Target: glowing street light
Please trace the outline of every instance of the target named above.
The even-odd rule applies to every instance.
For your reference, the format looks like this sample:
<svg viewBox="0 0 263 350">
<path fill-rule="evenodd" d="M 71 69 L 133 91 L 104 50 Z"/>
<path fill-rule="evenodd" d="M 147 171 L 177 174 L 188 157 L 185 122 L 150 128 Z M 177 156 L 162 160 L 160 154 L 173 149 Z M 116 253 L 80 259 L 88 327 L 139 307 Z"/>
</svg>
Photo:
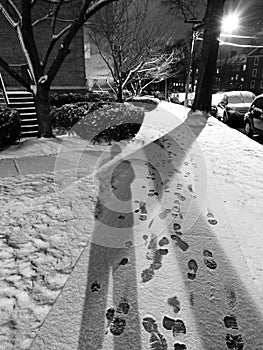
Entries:
<svg viewBox="0 0 263 350">
<path fill-rule="evenodd" d="M 228 15 L 222 19 L 221 30 L 222 33 L 231 33 L 236 30 L 238 29 L 239 25 L 239 16 L 235 13 Z"/>
</svg>

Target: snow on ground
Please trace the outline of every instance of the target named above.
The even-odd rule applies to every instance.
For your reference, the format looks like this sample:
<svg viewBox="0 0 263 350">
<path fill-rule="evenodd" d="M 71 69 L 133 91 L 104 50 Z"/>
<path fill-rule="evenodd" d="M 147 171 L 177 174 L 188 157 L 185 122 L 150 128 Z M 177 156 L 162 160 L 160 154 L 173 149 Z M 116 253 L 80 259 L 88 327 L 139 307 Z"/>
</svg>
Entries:
<svg viewBox="0 0 263 350">
<path fill-rule="evenodd" d="M 171 103 L 161 102 L 157 108 L 146 114 L 144 124 L 136 138 L 139 142 L 114 146 L 87 146 L 103 152 L 99 162 L 105 164 L 97 176 L 82 169 L 78 171 L 63 171 L 5 178 L 0 178 L 1 195 L 0 200 L 1 219 L 0 282 L 0 350 L 49 350 L 148 349 L 152 343 L 152 349 L 176 349 L 219 350 L 225 348 L 262 350 L 263 251 L 262 224 L 263 155 L 261 145 L 212 118 L 208 119 L 199 112 L 188 114 L 188 109 Z M 65 137 L 61 140 L 31 140 L 0 153 L 0 159 L 60 153 L 61 158 L 71 150 L 81 151 L 88 145 L 76 137 Z M 123 155 L 131 163 L 125 163 L 125 178 L 116 171 L 113 182 L 107 180 Z M 94 222 L 94 209 L 101 220 Z M 168 132 L 157 144 L 152 142 Z M 104 233 L 116 235 L 112 241 Z M 110 194 L 113 187 L 114 199 Z M 99 193 L 101 203 L 96 199 Z"/>
</svg>

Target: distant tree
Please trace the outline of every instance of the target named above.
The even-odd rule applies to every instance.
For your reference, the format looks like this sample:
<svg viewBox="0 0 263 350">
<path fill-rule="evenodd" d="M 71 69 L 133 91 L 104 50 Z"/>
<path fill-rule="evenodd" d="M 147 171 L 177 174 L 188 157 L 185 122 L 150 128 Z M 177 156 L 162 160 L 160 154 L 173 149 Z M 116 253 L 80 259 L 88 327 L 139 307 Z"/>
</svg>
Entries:
<svg viewBox="0 0 263 350">
<path fill-rule="evenodd" d="M 27 81 L 12 68 L 9 63 L 0 57 L 0 65 L 4 69 L 23 86 L 34 94 L 39 128 L 39 136 L 48 137 L 52 137 L 49 94 L 52 83 L 62 64 L 67 56 L 70 52 L 70 45 L 77 32 L 84 24 L 89 19 L 99 10 L 109 4 L 117 0 L 71 0 L 34 0 L 0 0 L 0 10 L 9 22 L 16 30 L 18 38 L 29 68 L 32 80 L 31 84 Z M 42 57 L 40 57 L 39 49 L 37 43 L 36 28 L 43 22 L 50 22 L 50 39 Z M 61 15 L 64 8 L 67 8 L 67 17 L 61 19 Z M 51 58 L 51 52 L 56 52 L 55 58 Z"/>
<path fill-rule="evenodd" d="M 171 43 L 172 34 L 169 28 L 165 22 L 165 18 L 160 18 L 157 13 L 152 12 L 151 1 L 147 0 L 123 0 L 112 5 L 111 11 L 103 9 L 96 15 L 94 24 L 90 23 L 90 38 L 97 48 L 99 53 L 107 65 L 115 83 L 118 101 L 123 102 L 123 89 L 129 85 L 133 86 L 135 93 L 140 93 L 143 88 L 150 81 L 154 82 L 159 81 L 168 74 L 171 64 L 180 59 L 180 49 L 175 48 L 169 53 L 167 53 L 167 48 Z"/>
<path fill-rule="evenodd" d="M 164 51 L 160 50 L 160 52 L 156 51 L 154 55 L 144 62 L 141 68 L 131 76 L 130 83 L 129 85 L 131 86 L 134 94 L 136 95 L 140 95 L 144 89 L 145 89 L 151 84 L 157 83 L 177 74 L 181 69 L 181 64 L 185 59 L 184 44 L 180 41 L 174 45 L 168 46 Z"/>
</svg>

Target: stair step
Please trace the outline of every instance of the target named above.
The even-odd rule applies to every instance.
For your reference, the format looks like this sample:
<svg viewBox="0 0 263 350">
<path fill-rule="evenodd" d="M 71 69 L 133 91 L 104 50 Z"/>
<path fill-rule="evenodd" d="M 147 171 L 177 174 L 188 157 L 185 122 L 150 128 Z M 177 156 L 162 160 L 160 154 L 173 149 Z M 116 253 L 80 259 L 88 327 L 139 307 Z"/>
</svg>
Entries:
<svg viewBox="0 0 263 350">
<path fill-rule="evenodd" d="M 19 90 L 15 91 L 17 90 L 7 90 L 7 94 L 10 95 L 28 95 L 32 96 L 32 93 L 28 91 Z"/>
<path fill-rule="evenodd" d="M 37 122 L 37 118 L 28 119 L 24 118 L 26 119 L 21 119 L 22 122 L 24 123 L 25 122 L 29 122 L 29 121 L 33 122 L 31 121 Z"/>
<path fill-rule="evenodd" d="M 17 106 L 18 107 L 26 105 L 28 106 L 29 105 L 33 105 L 34 107 L 34 102 L 33 100 L 31 101 L 26 101 L 20 102 L 22 101 L 18 102 L 10 102 L 9 100 L 9 105 L 15 107 Z"/>
<path fill-rule="evenodd" d="M 29 113 L 37 111 L 35 109 L 35 107 L 27 107 L 21 108 L 15 107 L 17 108 L 11 107 L 9 108 L 13 108 L 17 110 L 17 112 L 18 110 L 20 114 L 23 113 L 27 113 L 27 112 Z"/>
<path fill-rule="evenodd" d="M 36 130 L 29 130 L 25 131 L 22 131 L 21 134 L 21 138 L 23 137 L 38 136 L 38 131 Z"/>
<path fill-rule="evenodd" d="M 15 109 L 19 112 L 20 116 L 28 115 L 32 115 L 32 114 L 36 115 L 36 111 L 32 109 L 28 110 L 29 109 L 22 109 L 24 110 L 18 109 L 17 108 Z"/>
<path fill-rule="evenodd" d="M 22 123 L 21 128 L 36 128 L 37 129 L 38 128 L 38 124 L 34 124 L 26 125 L 28 124 L 23 124 Z"/>
<path fill-rule="evenodd" d="M 36 121 L 31 121 L 31 120 L 27 122 L 22 122 L 21 125 L 21 127 L 29 127 L 33 126 L 37 128 L 38 128 L 38 125 Z"/>
<path fill-rule="evenodd" d="M 20 113 L 20 116 L 36 116 L 36 112 L 22 112 L 24 113 Z"/>
<path fill-rule="evenodd" d="M 18 96 L 8 96 L 9 98 L 9 100 L 19 101 L 22 100 L 27 100 L 29 101 L 34 100 L 33 96 L 20 96 L 16 95 Z"/>
</svg>

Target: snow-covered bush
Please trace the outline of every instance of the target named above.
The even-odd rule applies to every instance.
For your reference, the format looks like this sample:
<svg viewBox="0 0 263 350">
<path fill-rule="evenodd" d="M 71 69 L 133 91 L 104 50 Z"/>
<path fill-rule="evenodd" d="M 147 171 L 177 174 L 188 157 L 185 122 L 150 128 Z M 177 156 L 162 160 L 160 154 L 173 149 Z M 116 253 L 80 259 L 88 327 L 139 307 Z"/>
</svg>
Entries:
<svg viewBox="0 0 263 350">
<path fill-rule="evenodd" d="M 100 92 L 102 93 L 95 92 L 89 91 L 91 92 L 83 93 L 52 93 L 50 97 L 50 102 L 52 106 L 60 107 L 66 104 L 70 104 L 82 102 L 98 102 L 102 101 L 107 102 L 116 100 L 114 95 L 107 92 Z"/>
<path fill-rule="evenodd" d="M 51 112 L 54 132 L 56 134 L 69 132 L 77 135 L 83 139 L 100 143 L 104 141 L 111 144 L 111 140 L 118 141 L 134 137 L 139 130 L 143 121 L 144 115 L 143 109 L 127 103 L 123 104 L 119 103 L 107 103 L 99 102 L 97 103 L 84 103 L 65 105 L 59 108 L 53 107 Z"/>
<path fill-rule="evenodd" d="M 13 144 L 17 142 L 16 141 L 20 139 L 21 128 L 21 124 L 19 114 L 19 112 L 13 109 L 8 108 L 4 105 L 0 105 L 0 150 Z"/>
<path fill-rule="evenodd" d="M 156 108 L 157 106 L 160 102 L 161 101 L 157 98 L 149 96 L 135 96 L 127 100 L 135 106 L 144 108 L 145 111 L 150 111 Z"/>
</svg>

